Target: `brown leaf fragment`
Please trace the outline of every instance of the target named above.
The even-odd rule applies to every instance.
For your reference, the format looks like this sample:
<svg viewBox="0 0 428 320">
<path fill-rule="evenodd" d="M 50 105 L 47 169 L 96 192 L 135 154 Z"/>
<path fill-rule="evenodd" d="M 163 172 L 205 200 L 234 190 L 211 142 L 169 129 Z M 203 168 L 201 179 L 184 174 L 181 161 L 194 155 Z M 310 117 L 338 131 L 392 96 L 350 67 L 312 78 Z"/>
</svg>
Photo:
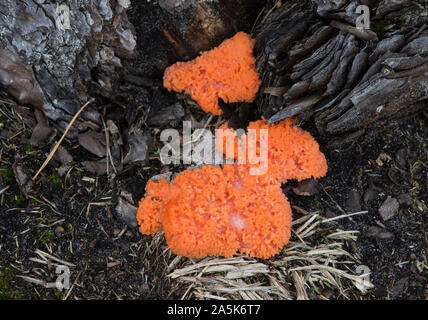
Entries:
<svg viewBox="0 0 428 320">
<path fill-rule="evenodd" d="M 53 159 L 61 163 L 63 166 L 73 161 L 73 158 L 65 148 L 61 146 L 59 146 L 56 152 L 53 157 Z"/>
<path fill-rule="evenodd" d="M 311 196 L 317 193 L 318 193 L 318 183 L 317 181 L 313 179 L 309 179 L 298 183 L 297 187 L 293 187 L 292 189 L 295 194 L 302 196 Z"/>
<path fill-rule="evenodd" d="M 118 203 L 116 207 L 115 208 L 116 212 L 119 216 L 120 219 L 127 225 L 132 228 L 138 227 L 138 223 L 136 217 L 137 212 L 138 208 L 132 205 L 121 197 L 119 197 Z"/>
<path fill-rule="evenodd" d="M 349 192 L 348 197 L 348 198 L 345 204 L 345 208 L 350 211 L 353 212 L 357 212 L 361 211 L 361 204 L 360 195 L 356 189 L 353 189 Z"/>
<path fill-rule="evenodd" d="M 383 240 L 387 240 L 392 239 L 394 238 L 394 234 L 377 226 L 370 226 L 365 230 L 364 234 L 368 237 L 374 237 Z"/>
<path fill-rule="evenodd" d="M 405 287 L 408 282 L 409 278 L 408 276 L 407 276 L 400 279 L 396 282 L 395 283 L 390 290 L 391 292 L 391 296 L 394 298 L 398 296 L 404 292 L 405 291 Z"/>
<path fill-rule="evenodd" d="M 147 161 L 148 157 L 149 150 L 150 134 L 142 131 L 138 131 L 138 132 L 130 134 L 128 138 L 129 148 L 128 152 L 124 158 L 123 163 L 127 163 L 136 162 L 143 161 L 141 162 Z"/>
<path fill-rule="evenodd" d="M 83 161 L 82 164 L 85 168 L 87 170 L 92 173 L 99 175 L 102 175 L 106 173 L 107 171 L 107 166 L 105 158 L 104 160 L 96 161 Z"/>
<path fill-rule="evenodd" d="M 37 118 L 37 112 L 33 112 L 33 109 L 25 106 L 19 105 L 15 105 L 14 104 L 13 109 L 19 116 L 28 127 L 34 127 L 39 120 Z M 36 120 L 35 117 L 34 117 L 36 114 Z"/>
<path fill-rule="evenodd" d="M 44 101 L 43 94 L 35 78 L 32 70 L 26 67 L 20 59 L 7 49 L 0 49 L 0 83 L 7 89 L 8 93 L 17 99 L 20 104 L 30 104 L 37 107 L 42 108 Z"/>
<path fill-rule="evenodd" d="M 105 134 L 92 131 L 89 131 L 78 135 L 78 140 L 80 145 L 90 152 L 100 157 L 102 157 L 106 156 L 106 139 Z"/>
<path fill-rule="evenodd" d="M 34 146 L 39 146 L 42 141 L 53 139 L 56 134 L 57 130 L 53 127 L 49 127 L 49 125 L 48 121 L 42 112 L 36 109 L 34 113 L 37 123 L 33 130 L 30 140 L 30 144 Z"/>
<path fill-rule="evenodd" d="M 26 198 L 31 191 L 32 191 L 32 187 L 34 186 L 34 182 L 31 177 L 31 175 L 27 174 L 27 170 L 21 165 L 19 163 L 19 158 L 16 158 L 12 168 L 15 175 L 16 180 L 21 191 Z"/>
<path fill-rule="evenodd" d="M 46 126 L 42 123 L 38 123 L 34 128 L 30 139 L 30 144 L 34 146 L 39 146 L 42 142 L 46 140 L 50 140 L 50 138 L 56 134 L 56 130 L 54 128 Z"/>
<path fill-rule="evenodd" d="M 392 197 L 388 196 L 386 200 L 384 201 L 379 209 L 379 213 L 383 220 L 384 221 L 390 220 L 390 219 L 394 217 L 397 212 L 399 208 L 399 203 L 397 199 Z"/>
<path fill-rule="evenodd" d="M 60 166 L 57 170 L 59 176 L 62 177 L 71 169 L 69 168 L 65 165 L 62 166 Z"/>
<path fill-rule="evenodd" d="M 131 193 L 125 190 L 123 190 L 120 192 L 120 196 L 126 200 L 128 202 L 133 205 L 135 204 Z"/>
<path fill-rule="evenodd" d="M 370 183 L 369 187 L 364 194 L 363 199 L 364 202 L 367 203 L 370 201 L 375 200 L 378 196 L 378 195 L 381 190 L 379 187 L 375 186 L 373 182 L 371 183 Z"/>
<path fill-rule="evenodd" d="M 399 194 L 401 195 L 397 196 L 397 199 L 400 205 L 411 206 L 413 204 L 413 200 L 411 196 L 409 194 L 405 193 L 403 194 Z"/>
</svg>

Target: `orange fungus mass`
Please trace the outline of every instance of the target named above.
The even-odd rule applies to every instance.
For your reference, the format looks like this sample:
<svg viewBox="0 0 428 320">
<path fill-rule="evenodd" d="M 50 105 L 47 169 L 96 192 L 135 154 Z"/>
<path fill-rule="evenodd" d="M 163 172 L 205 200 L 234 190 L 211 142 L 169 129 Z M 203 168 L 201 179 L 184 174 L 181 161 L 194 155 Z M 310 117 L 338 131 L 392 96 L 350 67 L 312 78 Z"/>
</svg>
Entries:
<svg viewBox="0 0 428 320">
<path fill-rule="evenodd" d="M 267 170 L 263 177 L 279 183 L 285 182 L 289 179 L 295 179 L 299 181 L 309 178 L 317 178 L 325 176 L 327 171 L 327 163 L 325 157 L 319 150 L 319 145 L 309 133 L 292 124 L 291 119 L 287 119 L 275 125 L 271 125 L 262 120 L 251 122 L 247 128 L 247 132 L 243 134 L 238 138 L 238 134 L 232 129 L 224 125 L 220 128 L 224 130 L 224 139 L 216 139 L 217 150 L 221 152 L 231 149 L 231 143 L 233 140 L 233 157 L 236 159 L 243 154 L 246 158 L 245 161 L 249 167 L 256 167 L 260 164 L 252 164 L 248 156 L 252 154 L 259 156 L 263 153 L 262 146 L 259 142 L 260 138 L 255 139 L 256 144 L 253 147 L 249 140 L 248 136 L 251 131 L 255 133 L 259 136 L 262 130 L 267 131 L 267 142 L 264 147 L 268 159 Z M 251 150 L 252 146 L 255 150 Z"/>
<path fill-rule="evenodd" d="M 164 179 L 159 182 L 149 181 L 146 187 L 146 196 L 140 201 L 137 217 L 140 227 L 140 233 L 154 235 L 159 229 L 163 228 L 167 242 L 173 252 L 186 257 L 198 258 L 210 255 L 230 257 L 238 252 L 254 257 L 267 258 L 276 254 L 289 241 L 292 218 L 290 206 L 281 188 L 281 183 L 289 179 L 301 180 L 307 178 L 324 176 L 328 168 L 324 155 L 319 151 L 319 146 L 310 134 L 293 125 L 289 119 L 276 125 L 269 125 L 262 121 L 251 122 L 248 129 L 267 129 L 269 142 L 267 153 L 268 168 L 264 174 L 258 175 L 251 174 L 252 165 L 235 163 L 218 166 L 206 165 L 196 169 L 188 169 L 179 174 L 168 184 Z M 256 152 L 260 152 L 261 144 L 256 144 Z M 229 133 L 234 135 L 234 131 L 230 129 Z M 246 139 L 245 134 L 239 138 Z"/>
<path fill-rule="evenodd" d="M 206 112 L 210 112 L 215 115 L 220 115 L 222 111 L 219 106 L 218 99 L 220 98 L 227 103 L 240 102 L 252 102 L 255 98 L 260 85 L 259 75 L 255 69 L 255 59 L 253 55 L 253 49 L 255 42 L 249 35 L 243 32 L 239 32 L 233 37 L 226 40 L 216 48 L 203 53 L 194 60 L 187 62 L 178 62 L 165 70 L 163 81 L 165 88 L 179 92 L 184 92 L 190 95 L 200 106 Z"/>
<path fill-rule="evenodd" d="M 140 203 L 137 218 L 140 223 L 140 232 L 154 234 L 162 225 L 168 245 L 173 252 L 180 255 L 193 258 L 199 258 L 208 255 L 217 255 L 230 257 L 239 251 L 254 257 L 267 258 L 275 254 L 287 243 L 290 236 L 291 220 L 291 210 L 288 202 L 280 188 L 272 184 L 255 184 L 248 175 L 248 170 L 243 166 L 228 164 L 223 167 L 206 165 L 196 169 L 182 171 L 169 185 L 161 182 L 161 192 L 156 192 L 156 198 L 151 193 L 151 189 L 147 190 L 146 196 Z M 161 209 L 158 204 L 163 204 Z"/>
</svg>

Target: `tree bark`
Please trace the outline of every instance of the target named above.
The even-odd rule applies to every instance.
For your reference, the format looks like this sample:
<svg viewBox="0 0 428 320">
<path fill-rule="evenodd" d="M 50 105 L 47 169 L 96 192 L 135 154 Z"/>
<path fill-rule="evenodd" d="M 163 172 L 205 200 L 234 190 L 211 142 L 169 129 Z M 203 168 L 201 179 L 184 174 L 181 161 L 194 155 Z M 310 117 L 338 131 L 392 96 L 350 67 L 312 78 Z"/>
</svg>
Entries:
<svg viewBox="0 0 428 320">
<path fill-rule="evenodd" d="M 73 0 L 66 2 L 70 12 L 70 28 L 60 29 L 56 2 L 28 0 L 19 1 L 5 0 L 0 3 L 0 82 L 19 102 L 39 107 L 47 117 L 55 121 L 61 130 L 83 102 L 96 95 L 114 97 L 123 78 L 142 86 L 147 85 L 131 76 L 136 74 L 160 79 L 165 68 L 176 61 L 192 59 L 202 51 L 210 49 L 239 30 L 250 32 L 257 17 L 257 26 L 253 34 L 256 40 L 255 55 L 262 83 L 256 103 L 241 108 L 240 116 L 255 115 L 273 123 L 288 117 L 298 118 L 302 122 L 313 121 L 321 134 L 330 139 L 346 136 L 355 137 L 371 124 L 382 119 L 405 116 L 418 111 L 426 104 L 428 93 L 428 39 L 426 0 L 359 0 L 289 0 L 266 5 L 264 1 L 226 0 L 159 0 L 155 3 L 136 1 L 131 9 L 129 0 Z M 360 3 L 371 8 L 371 29 L 361 30 L 354 27 L 358 16 L 356 9 Z M 101 124 L 97 110 L 89 109 L 82 117 Z"/>
<path fill-rule="evenodd" d="M 132 8 L 129 12 L 130 21 L 134 24 L 138 36 L 135 62 L 133 66 L 135 71 L 148 77 L 154 77 L 161 78 L 166 67 L 178 61 L 192 60 L 202 52 L 217 46 L 227 38 L 231 37 L 239 30 L 250 30 L 255 20 L 265 4 L 265 0 L 165 0 L 158 0 L 157 2 L 135 1 Z"/>
<path fill-rule="evenodd" d="M 46 116 L 58 123 L 67 123 L 82 104 L 88 100 L 90 96 L 99 95 L 109 96 L 113 94 L 122 66 L 122 59 L 131 57 L 136 45 L 135 30 L 128 20 L 126 12 L 130 2 L 126 0 L 68 0 L 61 7 L 57 1 L 15 0 L 1 0 L 0 5 L 0 82 L 20 103 L 32 105 L 43 110 Z M 85 112 L 87 119 L 92 118 L 95 113 Z"/>
<path fill-rule="evenodd" d="M 0 4 L 0 84 L 21 103 L 34 106 L 42 110 L 47 117 L 63 128 L 80 106 L 92 96 L 114 97 L 120 93 L 118 88 L 122 80 L 134 82 L 138 85 L 153 86 L 152 78 L 161 78 L 165 68 L 179 60 L 193 59 L 201 52 L 218 45 L 225 39 L 244 27 L 248 28 L 264 4 L 263 0 L 252 1 L 248 3 L 244 0 L 161 0 L 156 2 L 120 0 L 71 0 L 64 3 L 68 13 L 60 10 L 57 1 L 16 0 L 2 0 Z M 83 117 L 101 124 L 97 110 L 87 109 L 91 112 L 84 112 Z M 146 77 L 137 79 L 132 75 L 142 75 Z M 74 136 L 78 133 L 73 126 Z M 129 15 L 133 24 L 128 21 Z"/>
<path fill-rule="evenodd" d="M 257 66 L 262 78 L 262 86 L 257 102 L 258 112 L 271 123 L 289 117 L 299 118 L 302 122 L 313 119 L 320 133 L 332 139 L 347 136 L 353 139 L 363 132 L 364 128 L 381 119 L 406 116 L 421 109 L 427 103 L 428 91 L 428 42 L 427 9 L 419 2 L 395 0 L 373 1 L 361 1 L 371 7 L 371 30 L 360 30 L 355 27 L 357 2 L 344 0 L 328 1 L 318 0 L 313 5 L 310 1 L 287 2 L 269 14 L 256 31 L 256 48 Z"/>
</svg>

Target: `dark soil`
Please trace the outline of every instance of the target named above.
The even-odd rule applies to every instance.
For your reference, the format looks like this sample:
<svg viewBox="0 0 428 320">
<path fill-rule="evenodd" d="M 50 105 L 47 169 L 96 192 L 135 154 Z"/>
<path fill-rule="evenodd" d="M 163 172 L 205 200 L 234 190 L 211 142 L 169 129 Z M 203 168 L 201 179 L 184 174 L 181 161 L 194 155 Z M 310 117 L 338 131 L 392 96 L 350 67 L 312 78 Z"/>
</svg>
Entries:
<svg viewBox="0 0 428 320">
<path fill-rule="evenodd" d="M 360 232 L 357 242 L 348 250 L 360 257 L 361 264 L 369 267 L 371 274 L 370 279 L 376 287 L 366 298 L 385 299 L 425 299 L 428 293 L 427 250 L 427 224 L 428 220 L 427 197 L 427 135 L 426 120 L 416 117 L 400 124 L 392 121 L 377 124 L 377 132 L 372 132 L 346 148 L 341 150 L 325 150 L 329 166 L 327 177 L 320 180 L 319 193 L 311 197 L 296 196 L 291 192 L 287 192 L 291 203 L 302 207 L 306 210 L 320 210 L 328 217 L 350 212 L 349 201 L 368 213 L 349 218 L 341 223 L 344 230 L 356 230 Z M 409 204 L 400 204 L 399 210 L 391 220 L 383 221 L 379 213 L 379 208 L 388 197 L 408 198 Z M 364 196 L 372 183 L 376 191 L 369 201 L 364 201 Z M 388 233 L 386 239 L 379 235 L 373 235 L 368 231 L 374 227 Z M 383 161 L 383 165 L 379 165 L 376 161 L 381 153 L 388 155 L 390 160 Z M 355 199 L 351 200 L 353 194 Z M 396 156 L 400 154 L 404 157 Z"/>
<path fill-rule="evenodd" d="M 174 292 L 155 258 L 146 253 L 151 237 L 141 235 L 136 228 L 130 228 L 119 218 L 115 210 L 119 194 L 123 190 L 131 192 L 135 204 L 143 194 L 146 181 L 152 176 L 168 170 L 155 157 L 146 164 L 125 167 L 123 172 L 114 177 L 96 176 L 82 169 L 78 162 L 73 162 L 68 173 L 61 178 L 57 172 L 57 164 L 53 161 L 45 169 L 27 199 L 21 192 L 12 169 L 15 161 L 31 175 L 37 171 L 49 151 L 49 147 L 37 148 L 28 146 L 28 132 L 24 131 L 10 139 L 1 139 L 1 189 L 8 187 L 1 195 L 0 216 L 0 297 L 4 299 L 39 299 L 64 298 L 68 290 L 47 289 L 16 276 L 21 275 L 48 281 L 56 278 L 54 267 L 30 260 L 39 256 L 34 252 L 38 249 L 75 265 L 71 270 L 71 283 L 76 283 L 67 299 L 157 299 L 180 298 L 180 292 Z M 340 220 L 343 230 L 357 230 L 361 232 L 356 243 L 348 250 L 360 257 L 360 262 L 371 270 L 371 281 L 377 286 L 361 299 L 427 299 L 427 193 L 426 178 L 427 174 L 426 121 L 420 115 L 401 124 L 389 122 L 389 127 L 379 134 L 367 135 L 343 150 L 324 150 L 329 164 L 329 171 L 327 177 L 319 181 L 318 193 L 312 196 L 297 196 L 290 189 L 295 183 L 291 182 L 283 187 L 291 203 L 308 211 L 319 210 L 326 216 L 338 215 L 349 211 L 349 195 L 352 190 L 358 194 L 361 210 L 368 210 L 366 214 Z M 396 198 L 404 193 L 410 196 L 410 205 L 402 204 L 393 218 L 384 222 L 377 211 L 387 196 Z M 92 158 L 83 148 L 70 141 L 63 143 L 75 159 Z M 381 239 L 366 233 L 372 225 L 392 233 L 392 239 Z M 369 187 L 372 182 L 379 193 L 366 203 L 362 197 Z M 380 166 L 376 161 L 382 152 L 390 157 Z M 2 117 L 2 123 L 13 131 L 13 126 Z"/>
</svg>

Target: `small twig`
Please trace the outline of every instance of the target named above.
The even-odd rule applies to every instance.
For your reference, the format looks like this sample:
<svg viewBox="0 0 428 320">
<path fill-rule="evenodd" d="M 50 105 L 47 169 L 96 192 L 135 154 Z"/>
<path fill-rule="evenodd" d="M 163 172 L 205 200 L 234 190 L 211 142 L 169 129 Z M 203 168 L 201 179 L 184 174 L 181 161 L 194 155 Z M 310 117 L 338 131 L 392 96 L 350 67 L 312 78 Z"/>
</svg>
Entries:
<svg viewBox="0 0 428 320">
<path fill-rule="evenodd" d="M 26 276 L 18 275 L 16 276 L 20 278 L 21 278 L 26 281 L 30 283 L 36 284 L 45 287 L 47 286 L 47 282 L 43 280 L 38 279 Z"/>
<path fill-rule="evenodd" d="M 0 194 L 4 193 L 7 189 L 8 191 L 9 186 L 6 187 L 1 190 L 0 189 Z"/>
<path fill-rule="evenodd" d="M 367 211 L 360 211 L 358 212 L 347 214 L 342 215 L 327 219 L 322 220 L 321 223 L 324 223 L 333 221 L 344 218 L 350 218 L 352 216 L 356 215 L 365 214 L 369 212 Z"/>
<path fill-rule="evenodd" d="M 110 149 L 109 144 L 109 138 L 107 130 L 103 117 L 101 115 L 101 118 L 103 125 L 105 135 L 106 147 L 106 168 L 107 176 L 110 176 L 109 171 L 109 153 Z"/>
<path fill-rule="evenodd" d="M 0 103 L 11 105 L 16 105 L 16 103 L 11 101 L 7 101 L 2 99 L 0 99 Z"/>
<path fill-rule="evenodd" d="M 295 211 L 299 212 L 300 214 L 307 215 L 309 214 L 309 212 L 305 210 L 304 209 L 299 207 L 295 205 L 293 205 L 292 208 L 296 210 Z"/>
<path fill-rule="evenodd" d="M 36 249 L 35 253 L 39 255 L 42 259 L 47 260 L 49 259 L 57 262 L 64 265 L 71 267 L 75 267 L 75 265 L 71 263 L 67 262 L 49 254 L 40 250 L 41 249 Z"/>
<path fill-rule="evenodd" d="M 50 153 L 47 158 L 38 171 L 33 177 L 32 180 L 34 181 L 40 173 L 46 166 L 50 161 L 59 147 L 71 127 L 82 111 L 91 103 L 96 99 L 92 98 L 82 106 L 75 115 L 70 122 L 66 128 L 62 136 Z"/>
<path fill-rule="evenodd" d="M 335 201 L 331 195 L 327 192 L 322 183 L 320 183 L 320 184 L 322 188 L 325 193 L 336 206 L 343 214 L 346 214 L 346 211 Z"/>
<path fill-rule="evenodd" d="M 204 129 L 206 129 L 210 123 L 214 116 L 211 114 L 207 120 L 202 130 L 198 131 L 195 130 L 194 134 L 197 133 L 196 137 L 191 136 L 191 140 L 183 144 L 184 145 L 186 145 L 197 142 L 202 136 L 204 132 Z"/>
<path fill-rule="evenodd" d="M 20 129 L 14 134 L 9 138 L 7 140 L 9 141 L 20 135 L 24 130 L 24 128 L 23 128 L 21 129 Z"/>
<path fill-rule="evenodd" d="M 83 271 L 79 271 L 79 272 L 75 280 L 65 296 L 61 299 L 63 300 L 67 300 L 71 292 L 75 286 L 78 280 L 79 279 L 82 272 Z"/>
<path fill-rule="evenodd" d="M 254 22 L 253 26 L 252 26 L 250 34 L 253 34 L 255 28 L 259 21 L 259 20 L 264 12 L 265 12 L 265 8 L 263 8 L 259 13 L 255 21 Z"/>
<path fill-rule="evenodd" d="M 282 4 L 282 2 L 281 1 L 277 1 L 273 7 L 268 11 L 266 15 L 265 15 L 260 23 L 260 25 L 263 25 L 269 16 L 275 9 L 280 7 Z"/>
<path fill-rule="evenodd" d="M 106 151 L 107 149 L 106 158 L 106 162 L 107 174 L 109 177 L 109 159 L 115 173 L 117 173 L 117 171 L 114 164 L 113 158 L 111 154 L 110 145 L 110 138 L 108 130 L 108 128 L 107 128 L 103 117 L 101 117 L 105 133 L 106 141 Z"/>
</svg>

